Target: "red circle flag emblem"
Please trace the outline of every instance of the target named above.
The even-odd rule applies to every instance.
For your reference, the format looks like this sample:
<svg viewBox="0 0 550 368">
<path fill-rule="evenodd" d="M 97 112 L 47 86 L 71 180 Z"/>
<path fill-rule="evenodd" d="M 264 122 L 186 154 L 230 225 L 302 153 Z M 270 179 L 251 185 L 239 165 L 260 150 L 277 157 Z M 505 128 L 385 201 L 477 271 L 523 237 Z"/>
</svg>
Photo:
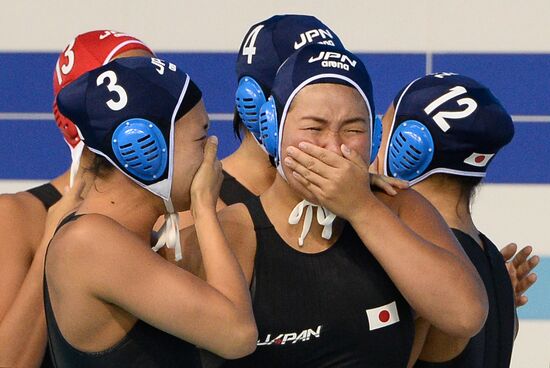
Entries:
<svg viewBox="0 0 550 368">
<path fill-rule="evenodd" d="M 366 310 L 367 317 L 370 331 L 389 326 L 399 322 L 399 315 L 396 302 L 394 301 L 387 304 Z"/>
<path fill-rule="evenodd" d="M 379 317 L 378 315 L 380 321 L 384 323 L 389 321 L 390 317 L 390 312 L 386 310 L 382 310 L 381 312 L 380 310 Z"/>
<path fill-rule="evenodd" d="M 482 163 L 485 159 L 486 158 L 485 155 L 480 155 L 476 157 L 475 158 L 475 162 L 478 163 Z"/>
<path fill-rule="evenodd" d="M 473 152 L 470 156 L 466 158 L 463 162 L 469 165 L 477 167 L 484 167 L 488 164 L 490 160 L 494 155 L 495 154 L 481 153 L 477 153 Z"/>
</svg>

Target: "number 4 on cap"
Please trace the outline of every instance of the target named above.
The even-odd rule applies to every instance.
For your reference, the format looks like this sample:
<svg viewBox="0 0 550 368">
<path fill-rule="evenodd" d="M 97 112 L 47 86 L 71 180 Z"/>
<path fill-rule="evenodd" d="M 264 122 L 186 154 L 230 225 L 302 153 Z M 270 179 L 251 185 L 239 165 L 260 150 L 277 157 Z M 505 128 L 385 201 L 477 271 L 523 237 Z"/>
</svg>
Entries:
<svg viewBox="0 0 550 368">
<path fill-rule="evenodd" d="M 243 47 L 242 54 L 243 56 L 247 56 L 247 64 L 251 64 L 253 56 L 256 54 L 256 49 L 255 45 L 256 39 L 260 31 L 264 26 L 265 25 L 258 25 L 257 27 L 253 29 L 251 33 L 248 36 Z"/>
</svg>

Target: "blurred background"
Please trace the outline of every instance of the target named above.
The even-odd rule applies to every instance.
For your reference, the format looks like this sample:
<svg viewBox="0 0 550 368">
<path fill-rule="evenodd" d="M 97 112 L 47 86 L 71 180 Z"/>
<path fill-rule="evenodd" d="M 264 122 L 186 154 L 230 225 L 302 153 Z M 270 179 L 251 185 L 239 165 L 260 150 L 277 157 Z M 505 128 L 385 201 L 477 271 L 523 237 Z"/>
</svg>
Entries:
<svg viewBox="0 0 550 368">
<path fill-rule="evenodd" d="M 62 0 L 40 1 L 21 0 L 3 3 L 0 23 L 0 194 L 22 190 L 46 181 L 64 172 L 69 167 L 70 153 L 54 124 L 51 108 L 53 98 L 52 79 L 57 56 L 77 34 L 96 29 L 111 29 L 135 35 L 159 54 L 188 72 L 201 88 L 212 122 L 212 132 L 220 138 L 220 156 L 224 157 L 237 147 L 239 141 L 233 136 L 231 122 L 236 81 L 234 66 L 237 51 L 244 34 L 252 24 L 276 14 L 294 13 L 315 15 L 331 27 L 347 47 L 361 56 L 373 78 L 377 113 L 382 114 L 400 89 L 415 78 L 431 72 L 457 72 L 474 78 L 488 86 L 513 116 L 516 134 L 511 144 L 502 150 L 489 168 L 488 176 L 474 203 L 473 212 L 478 227 L 500 247 L 514 240 L 519 246 L 532 245 L 542 258 L 537 270 L 539 281 L 528 293 L 529 303 L 520 309 L 520 331 L 515 345 L 512 368 L 550 368 L 550 232 L 550 154 L 550 28 L 548 24 L 550 1 L 471 0 L 455 1 L 418 0 L 355 1 L 335 0 L 261 2 L 249 0 L 237 1 L 194 1 L 98 0 L 86 2 Z"/>
</svg>

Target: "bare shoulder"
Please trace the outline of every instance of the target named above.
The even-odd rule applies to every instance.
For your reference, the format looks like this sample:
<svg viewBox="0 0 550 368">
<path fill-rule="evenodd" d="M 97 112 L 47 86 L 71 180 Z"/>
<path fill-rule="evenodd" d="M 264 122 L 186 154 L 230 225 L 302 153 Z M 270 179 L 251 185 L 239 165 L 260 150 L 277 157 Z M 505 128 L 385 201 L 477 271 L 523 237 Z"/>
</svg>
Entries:
<svg viewBox="0 0 550 368">
<path fill-rule="evenodd" d="M 222 209 L 219 213 L 219 217 L 222 228 L 230 246 L 239 262 L 249 284 L 251 283 L 254 266 L 254 261 L 256 253 L 256 235 L 252 218 L 248 209 L 243 203 L 237 203 Z"/>
<path fill-rule="evenodd" d="M 410 188 L 405 190 L 398 190 L 398 194 L 392 197 L 382 193 L 377 194 L 377 197 L 391 209 L 399 218 L 402 222 L 419 235 L 425 239 L 439 246 L 458 253 L 460 248 L 455 238 L 444 219 L 435 207 L 422 195 L 413 189 Z"/>
<path fill-rule="evenodd" d="M 30 194 L 25 192 L 20 192 L 13 194 L 4 194 L 0 195 L 0 235 L 2 243 L 17 251 L 33 254 L 40 242 L 44 229 L 45 220 L 47 213 L 44 207 L 40 201 Z"/>
<path fill-rule="evenodd" d="M 134 243 L 144 242 L 116 221 L 105 216 L 97 214 L 86 214 L 62 226 L 53 237 L 48 250 L 47 264 L 49 270 L 60 268 L 64 269 L 71 268 L 79 268 L 86 269 L 86 265 L 97 264 L 100 260 L 103 262 L 109 259 L 119 259 L 135 252 Z"/>
<path fill-rule="evenodd" d="M 254 225 L 250 214 L 246 206 L 242 203 L 237 203 L 232 205 L 222 208 L 218 213 L 220 221 L 225 230 L 225 227 L 236 226 L 242 229 L 246 228 L 252 231 L 254 230 Z"/>
<path fill-rule="evenodd" d="M 405 213 L 411 212 L 426 213 L 436 213 L 436 210 L 426 198 L 412 188 L 406 189 L 396 189 L 398 195 L 391 196 L 381 191 L 375 191 L 375 196 L 395 213 L 399 216 Z"/>
<path fill-rule="evenodd" d="M 14 224 L 17 223 L 31 223 L 28 220 L 32 218 L 34 223 L 36 218 L 36 217 L 44 219 L 47 213 L 47 212 L 42 203 L 35 197 L 29 193 L 25 192 L 18 192 L 20 193 L 8 194 L 0 194 L 0 221 Z M 27 221 L 22 221 L 26 219 Z"/>
</svg>

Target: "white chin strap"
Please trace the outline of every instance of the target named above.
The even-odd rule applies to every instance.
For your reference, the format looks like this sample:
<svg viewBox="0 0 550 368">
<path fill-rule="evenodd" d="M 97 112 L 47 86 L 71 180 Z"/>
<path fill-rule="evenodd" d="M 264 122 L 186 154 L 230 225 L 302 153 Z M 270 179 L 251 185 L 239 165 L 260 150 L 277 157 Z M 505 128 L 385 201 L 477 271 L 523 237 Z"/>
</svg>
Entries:
<svg viewBox="0 0 550 368">
<path fill-rule="evenodd" d="M 164 200 L 167 211 L 164 216 L 165 221 L 158 233 L 158 241 L 152 249 L 156 252 L 165 246 L 170 249 L 175 249 L 175 260 L 179 262 L 182 258 L 182 250 L 180 241 L 179 226 L 179 214 L 175 211 L 171 200 Z"/>
<path fill-rule="evenodd" d="M 69 185 L 72 189 L 80 164 L 80 162 L 83 150 L 85 146 L 82 140 L 80 140 L 77 145 L 73 148 L 73 147 L 69 145 L 72 159 L 70 170 L 70 181 Z"/>
<path fill-rule="evenodd" d="M 329 210 L 321 206 L 316 205 L 306 200 L 304 200 L 297 204 L 291 213 L 288 220 L 289 224 L 293 225 L 298 224 L 303 214 L 305 207 L 306 213 L 301 234 L 299 238 L 299 246 L 303 246 L 305 238 L 310 230 L 313 219 L 313 207 L 317 207 L 317 222 L 323 226 L 322 237 L 327 240 L 331 238 L 332 234 L 332 225 L 336 217 L 336 215 Z"/>
</svg>

